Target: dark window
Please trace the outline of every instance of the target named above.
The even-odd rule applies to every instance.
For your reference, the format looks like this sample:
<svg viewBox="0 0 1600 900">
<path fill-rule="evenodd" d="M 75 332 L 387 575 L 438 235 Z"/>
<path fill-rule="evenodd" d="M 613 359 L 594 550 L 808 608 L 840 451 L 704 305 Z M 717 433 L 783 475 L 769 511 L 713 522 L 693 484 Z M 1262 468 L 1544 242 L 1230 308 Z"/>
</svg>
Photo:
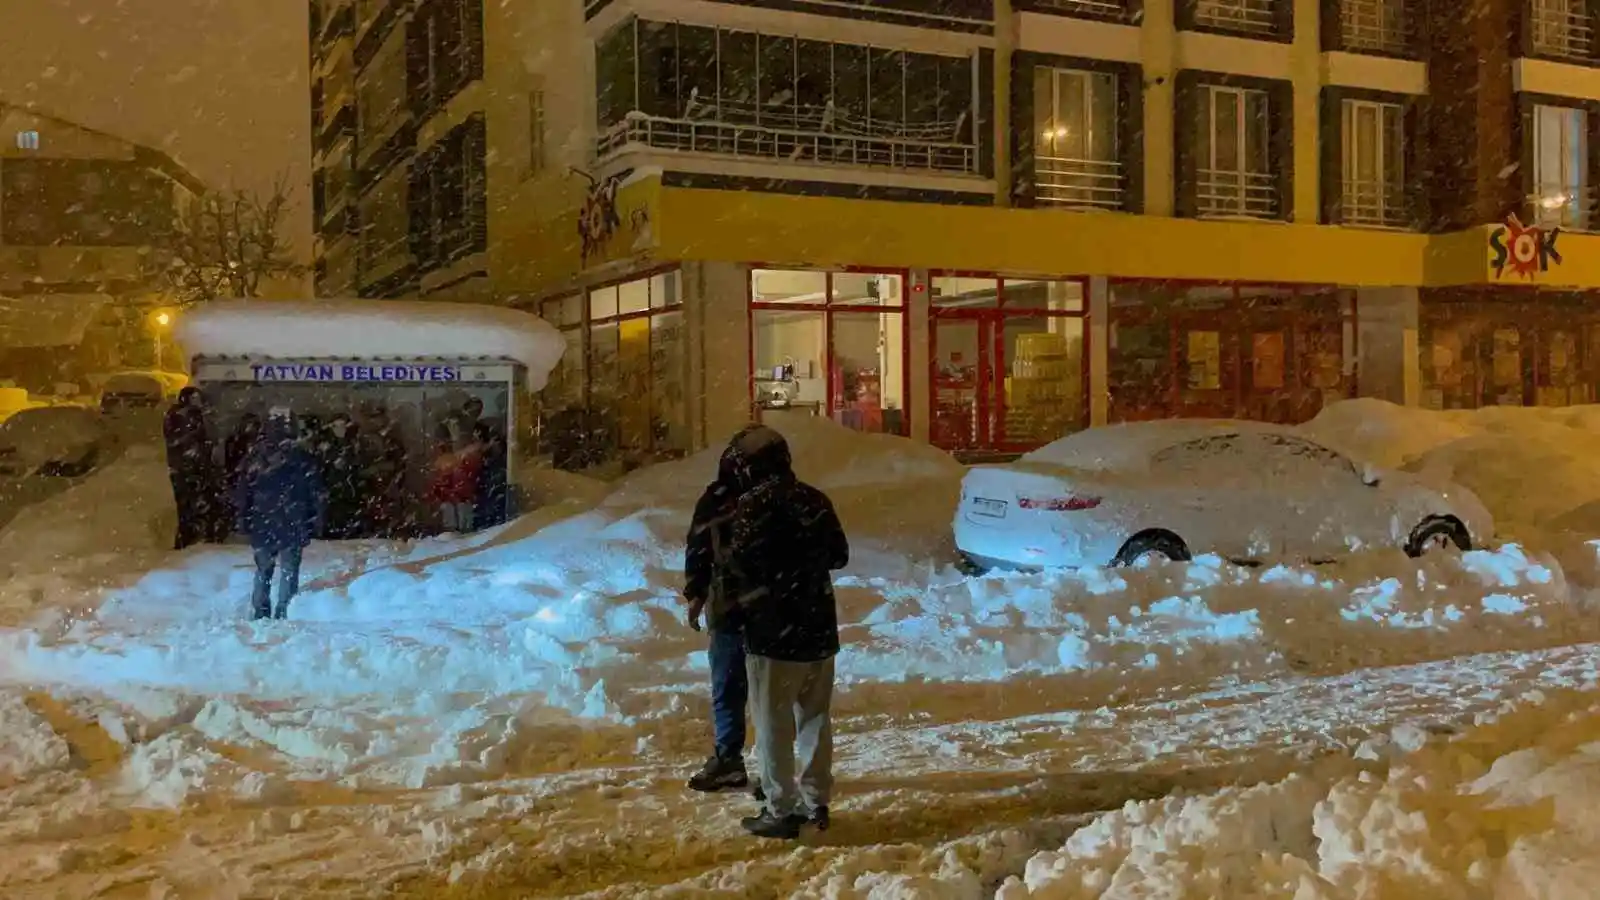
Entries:
<svg viewBox="0 0 1600 900">
<path fill-rule="evenodd" d="M 760 39 L 759 64 L 759 120 L 769 127 L 792 130 L 797 127 L 795 112 L 795 38 L 762 35 Z"/>
<path fill-rule="evenodd" d="M 868 69 L 869 65 L 868 48 L 856 45 L 836 44 L 834 50 L 833 100 L 836 114 L 841 120 L 865 123 L 869 115 Z"/>
<path fill-rule="evenodd" d="M 742 124 L 755 122 L 758 102 L 758 36 L 752 32 L 723 32 L 720 36 L 719 70 L 720 74 L 720 120 Z"/>
<path fill-rule="evenodd" d="M 678 88 L 676 109 L 678 117 L 714 117 L 714 112 L 708 116 L 705 110 L 714 110 L 718 100 L 717 31 L 713 28 L 684 25 L 678 25 Z"/>
<path fill-rule="evenodd" d="M 610 32 L 596 45 L 597 93 L 597 109 L 599 125 L 612 126 L 621 121 L 626 113 L 636 108 L 635 24 L 630 21 Z"/>
<path fill-rule="evenodd" d="M 869 76 L 869 114 L 873 131 L 886 130 L 892 132 L 905 123 L 905 62 L 906 54 L 900 51 L 871 48 L 870 53 Z"/>
</svg>

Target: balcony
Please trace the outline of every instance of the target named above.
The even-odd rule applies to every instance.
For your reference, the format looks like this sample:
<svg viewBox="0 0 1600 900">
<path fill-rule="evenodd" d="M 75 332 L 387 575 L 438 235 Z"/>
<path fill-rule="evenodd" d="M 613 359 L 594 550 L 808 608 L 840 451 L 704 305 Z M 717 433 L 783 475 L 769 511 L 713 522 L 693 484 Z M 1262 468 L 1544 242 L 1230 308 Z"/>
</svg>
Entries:
<svg viewBox="0 0 1600 900">
<path fill-rule="evenodd" d="M 1041 206 L 1089 210 L 1120 210 L 1124 208 L 1124 176 L 1122 164 L 1115 161 L 1085 160 L 1056 157 L 1037 157 L 1035 161 L 1036 203 Z"/>
<path fill-rule="evenodd" d="M 1129 15 L 1126 3 L 1121 0 L 1014 0 L 1014 5 L 1018 10 L 1036 11 L 1112 21 L 1125 21 Z"/>
<path fill-rule="evenodd" d="M 1278 34 L 1280 23 L 1276 0 L 1190 0 L 1192 21 L 1195 25 L 1200 27 L 1244 34 L 1272 36 Z"/>
<path fill-rule="evenodd" d="M 1547 187 L 1536 187 L 1534 193 L 1526 198 L 1531 212 L 1532 223 L 1544 228 L 1558 228 L 1581 232 L 1590 230 L 1594 220 L 1591 212 L 1595 207 L 1597 193 L 1593 186 L 1551 185 Z"/>
<path fill-rule="evenodd" d="M 652 116 L 633 111 L 598 137 L 596 152 L 601 161 L 634 148 L 648 148 L 660 151 L 711 154 L 755 161 L 842 167 L 882 168 L 922 174 L 979 175 L 978 147 L 947 139 L 962 130 L 962 124 L 899 128 L 895 134 L 870 133 L 870 128 L 855 129 L 829 120 L 834 118 L 825 112 L 812 124 L 803 116 L 790 119 L 797 127 L 792 128 L 702 119 Z"/>
<path fill-rule="evenodd" d="M 1199 216 L 1209 218 L 1274 219 L 1278 217 L 1279 201 L 1278 179 L 1273 174 L 1205 169 L 1196 172 L 1196 209 Z"/>
<path fill-rule="evenodd" d="M 1594 32 L 1593 21 L 1586 0 L 1531 0 L 1529 11 L 1529 28 L 1531 47 L 1534 54 L 1547 58 L 1587 64 L 1594 60 Z"/>
<path fill-rule="evenodd" d="M 1342 224 L 1374 228 L 1403 229 L 1409 226 L 1409 217 L 1401 185 L 1370 180 L 1349 180 L 1344 182 L 1341 202 Z"/>
<path fill-rule="evenodd" d="M 1413 43 L 1406 11 L 1406 0 L 1341 0 L 1339 12 L 1342 49 L 1352 52 L 1366 52 L 1392 56 L 1407 56 L 1413 52 Z"/>
</svg>

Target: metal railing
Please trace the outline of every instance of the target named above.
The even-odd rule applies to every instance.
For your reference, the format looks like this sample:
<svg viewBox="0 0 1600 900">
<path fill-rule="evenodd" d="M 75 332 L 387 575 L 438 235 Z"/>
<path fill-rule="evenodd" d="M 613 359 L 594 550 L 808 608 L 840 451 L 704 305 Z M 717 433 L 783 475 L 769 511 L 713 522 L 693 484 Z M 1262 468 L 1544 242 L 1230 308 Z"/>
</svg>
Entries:
<svg viewBox="0 0 1600 900">
<path fill-rule="evenodd" d="M 1588 12 L 1586 0 L 1530 0 L 1530 31 L 1534 51 L 1545 56 L 1588 62 L 1594 57 L 1594 24 Z"/>
<path fill-rule="evenodd" d="M 1575 231 L 1589 231 L 1594 223 L 1593 211 L 1596 203 L 1596 192 L 1593 186 L 1550 185 L 1537 187 L 1527 200 L 1531 213 L 1532 224 L 1547 228 L 1558 227 Z"/>
<path fill-rule="evenodd" d="M 1391 228 L 1406 228 L 1409 224 L 1409 215 L 1402 185 L 1375 180 L 1348 180 L 1343 182 L 1342 197 L 1342 219 L 1344 224 L 1372 227 Z"/>
<path fill-rule="evenodd" d="M 1363 50 L 1389 54 L 1404 54 L 1412 51 L 1413 43 L 1406 12 L 1406 0 L 1340 0 L 1341 35 L 1346 50 Z"/>
<path fill-rule="evenodd" d="M 1087 160 L 1042 156 L 1035 159 L 1036 202 L 1040 205 L 1070 208 L 1119 210 L 1124 204 L 1124 177 L 1121 163 L 1116 161 Z"/>
<path fill-rule="evenodd" d="M 868 136 L 785 129 L 716 121 L 665 118 L 633 112 L 600 135 L 596 144 L 597 157 L 604 159 L 634 145 L 669 151 L 715 154 L 743 158 L 811 164 L 899 169 L 970 175 L 979 173 L 977 147 L 969 144 L 904 137 Z"/>
<path fill-rule="evenodd" d="M 1202 169 L 1197 172 L 1196 185 L 1196 207 L 1199 215 L 1209 217 L 1277 218 L 1280 198 L 1277 178 L 1273 174 Z"/>
<path fill-rule="evenodd" d="M 1201 25 L 1235 31 L 1262 34 L 1274 34 L 1278 29 L 1277 0 L 1192 0 L 1194 21 Z"/>
<path fill-rule="evenodd" d="M 1078 14 L 1102 17 L 1118 17 L 1126 14 L 1127 10 L 1125 3 L 1120 0 L 1036 0 L 1036 7 L 1071 14 Z"/>
</svg>

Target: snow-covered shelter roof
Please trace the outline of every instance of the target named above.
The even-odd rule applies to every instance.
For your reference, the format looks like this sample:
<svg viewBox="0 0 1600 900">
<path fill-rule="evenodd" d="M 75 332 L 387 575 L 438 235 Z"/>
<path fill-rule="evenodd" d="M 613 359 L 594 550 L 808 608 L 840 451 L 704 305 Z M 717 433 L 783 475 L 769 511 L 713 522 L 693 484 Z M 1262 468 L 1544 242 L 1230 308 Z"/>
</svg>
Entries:
<svg viewBox="0 0 1600 900">
<path fill-rule="evenodd" d="M 525 367 L 528 390 L 541 390 L 566 349 L 560 331 L 532 314 L 504 307 L 454 303 L 344 299 L 307 301 L 221 301 L 203 305 L 178 316 L 174 336 L 192 357 L 276 359 L 511 359 Z"/>
</svg>

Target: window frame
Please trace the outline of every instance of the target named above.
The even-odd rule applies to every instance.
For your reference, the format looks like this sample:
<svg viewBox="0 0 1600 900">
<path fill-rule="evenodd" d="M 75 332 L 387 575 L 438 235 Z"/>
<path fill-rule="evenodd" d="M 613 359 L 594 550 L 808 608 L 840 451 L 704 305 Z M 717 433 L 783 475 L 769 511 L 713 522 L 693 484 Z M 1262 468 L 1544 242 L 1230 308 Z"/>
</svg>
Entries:
<svg viewBox="0 0 1600 900">
<path fill-rule="evenodd" d="M 1217 72 L 1188 69 L 1178 73 L 1175 99 L 1176 215 L 1191 218 L 1239 218 L 1260 221 L 1294 221 L 1294 107 L 1292 82 Z M 1206 165 L 1216 156 L 1216 105 L 1213 101 L 1217 91 L 1234 92 L 1236 111 L 1248 113 L 1251 92 L 1263 97 L 1263 127 L 1265 172 L 1249 172 L 1247 161 L 1248 140 L 1242 145 L 1239 169 L 1240 199 L 1233 212 L 1215 207 L 1215 200 L 1202 209 L 1201 177 Z M 1242 175 L 1270 179 L 1255 184 L 1259 188 L 1270 182 L 1273 198 L 1271 212 L 1246 212 L 1244 187 L 1249 183 Z M 1240 116 L 1234 136 L 1248 136 L 1249 116 Z"/>
</svg>

